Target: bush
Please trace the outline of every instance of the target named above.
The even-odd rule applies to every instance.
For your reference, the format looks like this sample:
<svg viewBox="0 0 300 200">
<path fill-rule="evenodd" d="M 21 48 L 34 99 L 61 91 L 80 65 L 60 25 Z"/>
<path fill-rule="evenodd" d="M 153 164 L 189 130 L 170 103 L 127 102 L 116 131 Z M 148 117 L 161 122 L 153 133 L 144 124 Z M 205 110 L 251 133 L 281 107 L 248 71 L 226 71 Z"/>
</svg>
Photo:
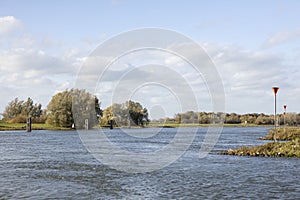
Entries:
<svg viewBox="0 0 300 200">
<path fill-rule="evenodd" d="M 27 117 L 23 115 L 19 115 L 15 117 L 10 120 L 7 121 L 7 123 L 27 123 Z M 32 123 L 45 123 L 47 117 L 46 115 L 42 115 L 39 117 L 32 117 Z"/>
<path fill-rule="evenodd" d="M 300 138 L 300 129 L 298 128 L 286 128 L 286 131 L 284 131 L 284 128 L 277 128 L 276 131 L 276 139 L 279 140 L 293 140 L 297 138 Z M 274 134 L 275 134 L 275 130 L 273 129 L 271 129 L 267 135 L 267 136 L 262 138 L 262 139 L 267 140 L 273 140 Z"/>
<path fill-rule="evenodd" d="M 26 123 L 27 121 L 27 117 L 22 115 L 19 115 L 7 121 L 9 123 Z"/>
</svg>

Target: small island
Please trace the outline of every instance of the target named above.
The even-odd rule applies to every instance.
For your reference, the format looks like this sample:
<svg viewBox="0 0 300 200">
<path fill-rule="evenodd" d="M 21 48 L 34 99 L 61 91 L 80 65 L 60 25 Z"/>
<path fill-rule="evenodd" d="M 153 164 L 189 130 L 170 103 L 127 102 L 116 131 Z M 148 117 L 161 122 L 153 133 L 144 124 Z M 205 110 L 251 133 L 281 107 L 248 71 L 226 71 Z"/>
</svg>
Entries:
<svg viewBox="0 0 300 200">
<path fill-rule="evenodd" d="M 269 142 L 265 144 L 259 146 L 255 146 L 251 147 L 247 146 L 241 147 L 237 149 L 232 150 L 232 149 L 222 152 L 222 154 L 228 155 L 245 156 L 251 156 L 274 157 L 295 157 L 300 158 L 300 128 L 277 128 L 276 131 L 276 138 L 277 142 Z M 268 135 L 264 137 L 258 139 L 269 140 L 273 140 L 275 132 L 275 130 L 271 129 L 268 134 Z"/>
</svg>

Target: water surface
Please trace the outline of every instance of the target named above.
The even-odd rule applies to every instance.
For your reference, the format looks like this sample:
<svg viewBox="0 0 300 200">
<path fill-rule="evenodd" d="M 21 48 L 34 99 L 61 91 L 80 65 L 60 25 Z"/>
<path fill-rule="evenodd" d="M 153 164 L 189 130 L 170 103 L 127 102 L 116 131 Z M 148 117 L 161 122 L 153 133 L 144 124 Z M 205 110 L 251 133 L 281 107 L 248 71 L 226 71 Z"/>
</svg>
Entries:
<svg viewBox="0 0 300 200">
<path fill-rule="evenodd" d="M 225 128 L 215 148 L 207 157 L 202 159 L 198 157 L 202 141 L 207 130 L 206 128 L 200 128 L 193 143 L 181 158 L 167 167 L 157 171 L 140 174 L 125 173 L 110 168 L 102 164 L 91 155 L 83 145 L 76 131 L 35 131 L 28 133 L 21 131 L 8 131 L 0 132 L 0 199 L 47 199 L 52 198 L 71 199 L 300 199 L 300 175 L 299 171 L 300 159 L 288 158 L 243 157 L 219 155 L 218 151 L 245 145 L 258 145 L 265 142 L 256 139 L 268 133 L 268 128 L 259 127 L 259 128 L 253 127 L 249 128 Z M 159 150 L 170 142 L 176 133 L 177 129 L 162 129 L 158 135 L 150 138 L 133 138 L 123 133 L 121 129 L 104 130 L 106 134 L 114 144 L 131 151 L 144 152 Z M 159 129 L 135 129 L 131 130 L 145 134 Z M 190 134 L 190 128 L 185 128 L 186 134 Z"/>
</svg>

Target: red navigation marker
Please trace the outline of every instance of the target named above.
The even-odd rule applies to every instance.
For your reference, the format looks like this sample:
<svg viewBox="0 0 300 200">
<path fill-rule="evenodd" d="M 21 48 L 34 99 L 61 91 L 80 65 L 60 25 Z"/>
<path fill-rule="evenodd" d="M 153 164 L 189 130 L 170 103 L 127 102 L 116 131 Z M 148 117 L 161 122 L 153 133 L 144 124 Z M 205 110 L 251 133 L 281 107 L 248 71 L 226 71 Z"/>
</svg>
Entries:
<svg viewBox="0 0 300 200">
<path fill-rule="evenodd" d="M 279 87 L 272 87 L 272 89 L 275 95 L 276 95 L 279 89 Z"/>
<path fill-rule="evenodd" d="M 286 110 L 287 106 L 288 105 L 284 105 L 284 110 Z"/>
<path fill-rule="evenodd" d="M 275 102 L 274 109 L 274 128 L 275 132 L 273 138 L 274 138 L 274 142 L 277 142 L 276 135 L 277 134 L 276 127 L 278 122 L 276 116 L 276 95 L 279 89 L 279 87 L 272 87 L 272 89 L 274 93 Z"/>
</svg>

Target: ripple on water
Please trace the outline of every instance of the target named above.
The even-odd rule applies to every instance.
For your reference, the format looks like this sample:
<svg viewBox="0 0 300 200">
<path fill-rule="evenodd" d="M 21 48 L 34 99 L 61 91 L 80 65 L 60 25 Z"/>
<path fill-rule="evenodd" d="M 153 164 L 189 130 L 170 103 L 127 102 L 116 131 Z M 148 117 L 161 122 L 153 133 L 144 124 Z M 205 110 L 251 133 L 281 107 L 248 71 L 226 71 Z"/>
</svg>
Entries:
<svg viewBox="0 0 300 200">
<path fill-rule="evenodd" d="M 0 199 L 45 199 L 49 198 L 66 199 L 74 198 L 79 199 L 272 199 L 295 199 L 300 196 L 300 190 L 299 159 L 271 158 L 256 158 L 218 155 L 217 151 L 238 147 L 244 144 L 255 145 L 261 142 L 255 139 L 266 134 L 267 128 L 225 128 L 213 152 L 203 159 L 199 159 L 199 152 L 206 129 L 200 129 L 193 143 L 186 153 L 179 160 L 162 170 L 141 174 L 120 172 L 103 165 L 92 157 L 82 144 L 76 132 L 72 131 L 35 131 L 29 134 L 20 132 L 0 132 Z M 118 133 L 111 136 L 115 144 L 119 144 L 128 149 L 135 148 L 159 149 L 166 145 L 174 136 L 176 129 L 166 129 L 164 134 L 148 139 L 138 139 L 142 143 L 135 144 L 137 140 L 122 135 L 119 129 L 105 134 Z M 190 129 L 186 128 L 187 133 L 188 135 Z M 140 149 L 140 153 L 146 150 Z"/>
</svg>

